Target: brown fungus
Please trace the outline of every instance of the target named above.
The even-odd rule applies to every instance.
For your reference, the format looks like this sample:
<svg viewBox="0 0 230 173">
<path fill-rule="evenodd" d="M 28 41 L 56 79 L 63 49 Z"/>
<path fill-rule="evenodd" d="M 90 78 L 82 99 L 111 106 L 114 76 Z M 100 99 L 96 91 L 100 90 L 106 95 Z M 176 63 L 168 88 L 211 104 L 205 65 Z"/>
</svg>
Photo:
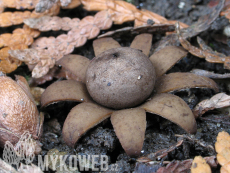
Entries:
<svg viewBox="0 0 230 173">
<path fill-rule="evenodd" d="M 117 109 L 129 108 L 137 105 L 145 101 L 149 97 L 153 90 L 155 82 L 155 71 L 153 65 L 146 55 L 145 55 L 139 50 L 126 47 L 120 47 L 107 50 L 100 54 L 92 60 L 88 67 L 86 74 L 86 85 L 89 93 L 94 100 L 98 103 L 102 105 L 110 108 Z"/>
<path fill-rule="evenodd" d="M 29 87 L 27 83 L 25 78 L 21 76 L 16 76 L 16 82 L 10 78 L 3 75 L 4 76 L 0 76 L 0 84 L 1 82 L 0 89 L 0 147 L 4 147 L 5 142 L 8 141 L 14 145 L 18 142 L 21 137 L 25 132 L 29 132 L 32 136 L 33 139 L 38 140 L 40 137 L 42 132 L 43 116 L 40 116 L 33 98 L 29 90 Z"/>
<path fill-rule="evenodd" d="M 73 94 L 73 90 L 69 86 L 68 81 L 62 81 L 62 87 L 57 87 L 57 82 L 48 87 L 42 96 L 41 100 L 43 107 L 54 102 L 64 100 L 76 100 L 84 103 L 79 104 L 72 109 L 66 119 L 63 128 L 63 139 L 69 147 L 74 147 L 80 137 L 86 133 L 90 129 L 111 115 L 111 121 L 117 136 L 122 146 L 127 154 L 132 157 L 138 156 L 141 152 L 144 140 L 146 124 L 146 119 L 145 112 L 159 115 L 173 122 L 181 127 L 188 133 L 196 133 L 196 122 L 193 113 L 186 103 L 180 98 L 172 94 L 162 93 L 185 88 L 204 87 L 212 88 L 216 91 L 218 90 L 217 85 L 211 79 L 200 77 L 196 75 L 188 73 L 180 73 L 164 76 L 165 73 L 178 61 L 188 53 L 180 47 L 166 47 L 164 51 L 160 51 L 155 55 L 151 56 L 149 61 L 146 60 L 146 56 L 141 53 L 148 54 L 152 42 L 148 39 L 148 34 L 140 34 L 134 40 L 131 45 L 132 48 L 122 48 L 116 41 L 111 38 L 101 38 L 94 41 L 93 45 L 96 58 L 90 62 L 86 72 L 86 82 L 87 86 L 90 80 L 98 80 L 99 83 L 93 83 L 92 88 L 88 86 L 88 90 L 95 90 L 99 91 L 99 86 L 105 84 L 103 87 L 108 89 L 117 84 L 121 84 L 121 89 L 114 88 L 113 90 L 108 90 L 108 94 L 115 93 L 111 95 L 112 99 L 120 96 L 122 98 L 115 100 L 116 107 L 105 105 L 114 108 L 124 108 L 121 110 L 115 110 L 109 109 L 97 104 L 101 102 L 93 98 L 98 103 L 92 102 L 91 98 L 82 100 L 80 99 L 88 94 L 86 86 L 77 82 L 72 86 L 76 87 L 77 94 Z M 122 105 L 123 98 L 120 90 L 132 91 L 132 87 L 139 87 L 138 83 L 144 76 L 138 76 L 137 73 L 141 71 L 144 65 L 147 69 L 156 65 L 155 69 L 158 77 L 155 88 L 159 94 L 153 94 L 149 99 L 145 96 L 145 103 L 135 108 L 127 108 L 132 105 L 127 105 L 123 107 L 117 107 Z M 138 53 L 145 58 L 147 65 L 143 62 L 139 62 L 137 57 L 124 55 L 129 51 Z M 69 65 L 70 61 L 66 61 L 66 68 L 74 67 L 74 64 Z M 142 67 L 133 72 L 132 68 L 138 66 Z M 77 74 L 77 70 L 71 72 L 77 77 L 80 73 Z M 97 73 L 87 74 L 87 72 L 97 70 Z M 137 96 L 130 96 L 130 103 Z M 153 74 L 154 69 L 150 69 L 148 73 Z M 132 72 L 129 78 L 124 74 Z M 127 57 L 126 63 L 121 57 Z M 132 62 L 140 64 L 134 66 Z M 126 85 L 133 81 L 134 84 Z M 154 78 L 156 77 L 151 75 L 150 79 Z M 97 65 L 103 62 L 102 66 Z M 153 87 L 154 82 L 150 81 Z M 155 89 L 150 89 L 150 93 Z M 106 71 L 111 70 L 110 74 Z M 118 73 L 122 74 L 120 78 Z M 140 104 L 143 100 L 138 103 L 134 104 Z M 134 92 L 134 95 L 139 95 Z M 92 93 L 89 91 L 92 97 Z M 166 80 L 168 78 L 171 80 Z M 111 79 L 114 81 L 109 81 Z"/>
</svg>

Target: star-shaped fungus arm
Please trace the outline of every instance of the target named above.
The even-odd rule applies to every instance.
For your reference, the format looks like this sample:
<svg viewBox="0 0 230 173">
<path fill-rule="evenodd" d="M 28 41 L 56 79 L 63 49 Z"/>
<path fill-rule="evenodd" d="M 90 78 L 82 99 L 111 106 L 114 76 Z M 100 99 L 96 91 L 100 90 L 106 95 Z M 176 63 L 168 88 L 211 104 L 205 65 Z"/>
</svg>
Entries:
<svg viewBox="0 0 230 173">
<path fill-rule="evenodd" d="M 131 157 L 135 157 L 139 155 L 140 155 L 142 148 L 145 136 L 146 124 L 146 114 L 144 109 L 140 108 L 132 108 L 130 109 L 126 109 L 113 112 L 111 116 L 111 121 L 114 128 L 114 130 L 122 146 L 127 154 Z"/>
<path fill-rule="evenodd" d="M 80 137 L 91 128 L 95 126 L 107 118 L 111 115 L 113 111 L 105 108 L 93 103 L 86 103 L 86 102 L 78 105 L 73 108 L 68 115 L 65 121 L 62 132 L 63 138 L 67 145 L 73 148 Z"/>
<path fill-rule="evenodd" d="M 196 133 L 197 127 L 194 115 L 188 105 L 179 97 L 171 94 L 163 93 L 164 94 L 159 94 L 155 95 L 148 101 L 142 105 L 140 107 L 144 109 L 148 112 L 159 115 L 173 122 L 183 128 L 186 132 L 191 133 Z"/>
</svg>

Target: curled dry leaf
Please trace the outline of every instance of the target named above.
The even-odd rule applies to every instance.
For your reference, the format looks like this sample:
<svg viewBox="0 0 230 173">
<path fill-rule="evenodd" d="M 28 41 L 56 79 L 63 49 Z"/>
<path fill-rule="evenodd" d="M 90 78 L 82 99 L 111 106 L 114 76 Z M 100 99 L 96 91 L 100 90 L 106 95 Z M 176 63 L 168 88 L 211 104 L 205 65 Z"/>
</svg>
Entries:
<svg viewBox="0 0 230 173">
<path fill-rule="evenodd" d="M 199 37 L 197 37 L 197 41 L 200 47 L 200 48 L 193 46 L 185 39 L 181 36 L 180 31 L 181 30 L 177 29 L 178 35 L 179 36 L 179 40 L 182 46 L 192 54 L 196 56 L 201 58 L 205 58 L 205 60 L 211 63 L 223 63 L 225 69 L 230 69 L 230 57 L 228 57 L 225 55 L 212 50 L 209 46 L 207 46 L 203 40 Z"/>
<path fill-rule="evenodd" d="M 151 34 L 155 32 L 158 33 L 163 33 L 176 30 L 175 29 L 175 25 L 169 24 L 156 24 L 152 25 L 148 25 L 133 27 L 127 27 L 119 29 L 113 31 L 109 31 L 104 34 L 98 36 L 98 38 L 105 37 L 118 37 L 118 38 L 122 36 L 122 35 L 129 34 L 136 34 L 147 33 L 151 33 Z"/>
<path fill-rule="evenodd" d="M 197 104 L 196 106 L 193 110 L 193 112 L 196 118 L 203 115 L 206 112 L 210 110 L 221 108 L 228 107 L 230 106 L 230 96 L 224 93 L 219 93 L 215 95 L 209 99 L 204 100 Z"/>
<path fill-rule="evenodd" d="M 205 159 L 200 156 L 196 156 L 193 161 L 192 164 L 191 169 L 191 173 L 211 173 L 211 169 L 209 165 L 206 163 Z"/>
<path fill-rule="evenodd" d="M 214 90 L 216 92 L 218 91 L 218 87 L 216 83 L 212 80 L 206 77 L 196 75 L 192 73 L 184 73 L 179 72 L 175 73 L 172 73 L 165 75 L 162 76 L 157 79 L 155 89 L 157 93 L 161 93 L 170 92 L 183 89 L 190 88 L 198 87 L 203 88 L 210 88 Z M 195 81 L 193 80 L 196 79 Z"/>
<path fill-rule="evenodd" d="M 207 30 L 210 26 L 215 20 L 219 15 L 221 11 L 224 6 L 224 4 L 225 0 L 221 0 L 215 1 L 217 0 L 213 0 L 209 2 L 207 10 L 207 15 L 201 16 L 196 23 L 195 23 L 188 28 L 182 29 L 182 37 L 185 38 L 190 38 L 197 35 L 201 32 Z"/>
<path fill-rule="evenodd" d="M 195 74 L 198 75 L 203 76 L 214 79 L 223 79 L 230 78 L 230 73 L 220 74 L 219 74 L 212 72 L 204 70 L 198 69 L 194 69 L 191 71 L 190 72 Z"/>
<path fill-rule="evenodd" d="M 219 0 L 217 1 L 213 0 L 209 2 L 215 4 L 211 6 L 208 6 L 208 10 L 211 11 L 205 15 L 200 17 L 197 22 L 196 22 L 192 25 L 190 27 L 184 28 L 181 29 L 181 34 L 183 38 L 184 39 L 193 37 L 204 31 L 208 29 L 212 23 L 218 17 L 221 10 L 223 8 L 224 0 Z M 155 52 L 159 51 L 160 50 L 166 46 L 177 46 L 181 43 L 180 42 L 176 33 L 169 35 L 160 40 L 159 44 L 155 50 Z M 181 24 L 181 23 L 177 26 L 179 27 Z"/>
<path fill-rule="evenodd" d="M 217 159 L 220 165 L 222 166 L 220 172 L 223 173 L 229 173 L 230 171 L 230 140 L 230 135 L 226 132 L 222 131 L 221 133 L 220 131 L 217 137 L 217 140 L 215 144 L 215 148 L 217 153 Z"/>
<path fill-rule="evenodd" d="M 25 78 L 21 76 L 16 76 L 17 82 L 13 81 L 10 77 L 2 76 L 0 78 L 1 83 L 0 88 L 1 86 L 0 92 L 1 90 L 0 98 L 1 96 L 0 112 L 1 116 L 0 117 L 1 121 L 0 122 L 1 131 L 0 146 L 3 147 L 6 141 L 10 141 L 13 145 L 17 143 L 22 134 L 27 131 L 32 135 L 33 139 L 38 140 L 42 132 L 43 117 L 40 117 L 37 108 L 29 91 L 29 87 L 27 83 Z"/>
</svg>

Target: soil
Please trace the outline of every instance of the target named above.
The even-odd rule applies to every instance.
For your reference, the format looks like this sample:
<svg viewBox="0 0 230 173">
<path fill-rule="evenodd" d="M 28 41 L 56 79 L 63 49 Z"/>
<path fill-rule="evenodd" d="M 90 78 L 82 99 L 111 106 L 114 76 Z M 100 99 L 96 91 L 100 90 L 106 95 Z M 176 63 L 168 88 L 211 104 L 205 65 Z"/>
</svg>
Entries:
<svg viewBox="0 0 230 173">
<path fill-rule="evenodd" d="M 117 172 L 133 172 L 135 168 L 136 159 L 127 156 L 121 146 L 111 124 L 110 120 L 106 120 L 87 132 L 80 140 L 77 144 L 75 149 L 68 148 L 62 139 L 61 130 L 65 119 L 69 111 L 79 103 L 69 102 L 61 102 L 50 106 L 45 109 L 45 113 L 44 134 L 41 140 L 43 145 L 42 150 L 42 155 L 45 155 L 51 149 L 55 148 L 61 151 L 67 152 L 67 155 L 74 154 L 89 154 L 93 155 L 98 154 L 105 154 L 109 156 L 110 169 L 116 163 Z M 189 25 L 197 21 L 199 17 L 205 14 L 207 6 L 208 0 L 133 0 L 132 2 L 139 8 L 146 9 L 157 13 L 171 20 L 178 20 Z M 153 153 L 165 148 L 168 148 L 176 143 L 178 139 L 174 134 L 186 134 L 184 130 L 167 120 L 156 115 L 147 114 L 147 127 L 144 144 L 142 152 L 142 156 Z M 230 133 L 229 126 L 226 121 L 214 122 L 215 118 L 226 117 L 229 115 L 216 111 L 209 111 L 202 116 L 209 120 L 197 119 L 198 130 L 194 137 L 205 144 L 214 146 L 218 132 L 223 131 Z M 215 152 L 192 141 L 186 140 L 183 144 L 168 154 L 163 160 L 171 161 L 176 160 L 184 160 L 193 158 L 198 155 L 205 156 L 210 156 L 215 155 Z M 230 72 L 224 69 L 222 64 L 209 63 L 188 53 L 188 56 L 184 58 L 173 67 L 168 73 L 173 72 L 188 72 L 195 68 L 208 70 L 220 73 Z M 214 49 L 229 56 L 230 53 L 228 45 L 216 41 L 212 38 L 212 34 L 222 32 L 224 27 L 228 24 L 228 20 L 223 17 L 219 17 L 212 25 L 210 29 L 198 35 L 207 42 Z M 206 89 L 191 89 L 173 93 L 179 96 L 187 102 L 191 109 L 200 101 L 209 98 L 215 94 L 212 90 Z M 81 18 L 85 16 L 94 14 L 94 12 L 87 12 L 79 6 L 78 8 L 69 10 L 62 10 L 59 16 L 77 17 Z M 73 54 L 79 54 L 92 59 L 94 56 L 91 39 L 83 47 L 74 49 Z M 230 94 L 228 81 L 224 80 L 218 80 L 217 82 L 220 88 L 220 92 L 224 92 Z M 122 38 L 116 38 L 122 46 L 129 46 L 135 35 L 130 35 Z M 20 74 L 24 76 L 30 76 L 30 73 L 25 65 L 15 72 L 9 75 Z M 60 35 L 63 31 L 53 32 L 44 32 L 41 36 L 55 36 Z M 132 22 L 121 25 L 115 25 L 109 30 L 113 30 L 127 26 L 133 26 Z M 153 37 L 153 45 L 162 38 L 163 34 L 155 34 Z M 213 173 L 219 172 L 220 168 L 212 168 Z M 48 82 L 40 87 L 46 87 L 52 82 Z M 36 159 L 33 163 L 37 163 Z M 46 172 L 52 172 L 51 170 Z"/>
</svg>

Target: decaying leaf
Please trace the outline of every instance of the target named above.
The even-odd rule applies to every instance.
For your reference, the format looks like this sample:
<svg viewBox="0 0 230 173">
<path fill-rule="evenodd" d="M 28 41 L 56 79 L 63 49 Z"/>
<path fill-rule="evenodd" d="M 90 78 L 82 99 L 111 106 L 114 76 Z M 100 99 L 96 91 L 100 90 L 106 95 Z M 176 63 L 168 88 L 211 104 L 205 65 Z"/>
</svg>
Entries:
<svg viewBox="0 0 230 173">
<path fill-rule="evenodd" d="M 207 7 L 209 7 L 208 9 L 210 12 L 205 15 L 200 17 L 197 22 L 196 22 L 192 25 L 186 28 L 181 29 L 181 34 L 183 38 L 184 39 L 193 37 L 204 31 L 208 29 L 212 23 L 218 17 L 221 10 L 223 8 L 224 0 L 220 0 L 216 1 L 217 0 L 213 0 L 208 3 L 210 4 L 214 4 Z M 159 51 L 160 50 L 166 46 L 177 46 L 181 43 L 180 42 L 176 33 L 170 35 L 168 35 L 162 39 L 161 40 L 158 46 L 155 50 L 155 52 Z M 178 24 L 181 25 L 181 24 L 182 23 Z"/>
<path fill-rule="evenodd" d="M 220 131 L 217 137 L 217 140 L 215 144 L 215 148 L 217 153 L 217 159 L 220 165 L 222 166 L 220 172 L 223 173 L 230 173 L 230 136 L 227 132 L 223 131 L 221 133 Z"/>
<path fill-rule="evenodd" d="M 196 118 L 203 115 L 206 112 L 210 110 L 221 108 L 228 107 L 230 106 L 230 96 L 224 93 L 219 93 L 215 95 L 209 99 L 201 101 L 200 103 L 196 105 L 196 106 L 193 110 L 193 112 Z"/>
<path fill-rule="evenodd" d="M 184 29 L 182 29 L 182 37 L 185 38 L 190 38 L 197 35 L 201 32 L 207 30 L 213 22 L 219 15 L 221 11 L 224 6 L 224 4 L 225 0 L 214 0 L 210 1 L 207 7 L 208 7 L 207 9 L 209 12 L 205 15 L 199 18 L 198 21 L 189 27 Z"/>
<path fill-rule="evenodd" d="M 98 38 L 105 37 L 120 37 L 121 35 L 130 34 L 135 34 L 148 33 L 152 33 L 156 32 L 159 33 L 163 33 L 173 31 L 175 30 L 175 25 L 169 24 L 156 24 L 152 25 L 148 25 L 133 27 L 127 27 L 119 29 L 113 31 L 109 31 L 104 34 L 98 36 Z"/>
<path fill-rule="evenodd" d="M 183 38 L 180 31 L 178 27 L 175 28 L 177 28 L 177 32 L 179 37 L 179 40 L 182 46 L 192 54 L 196 56 L 201 58 L 205 58 L 206 60 L 207 61 L 211 63 L 223 63 L 225 69 L 230 69 L 230 57 L 228 57 L 225 55 L 212 50 L 209 46 L 207 46 L 203 40 L 199 37 L 197 37 L 197 41 L 200 47 L 200 48 L 193 46 L 187 40 Z"/>
<path fill-rule="evenodd" d="M 198 75 L 203 76 L 214 79 L 223 79 L 230 78 L 230 73 L 220 74 L 219 74 L 212 72 L 200 69 L 194 69 L 191 71 L 190 72 L 195 74 Z"/>
<path fill-rule="evenodd" d="M 205 159 L 200 156 L 196 156 L 193 161 L 192 164 L 191 169 L 191 173 L 211 173 L 211 169 L 209 165 L 206 163 Z"/>
<path fill-rule="evenodd" d="M 115 24 L 121 24 L 125 22 L 131 21 L 135 20 L 135 27 L 139 26 L 148 25 L 150 25 L 148 21 L 152 21 L 156 23 L 157 24 L 173 24 L 176 22 L 174 21 L 169 21 L 165 18 L 155 13 L 151 12 L 147 10 L 140 10 L 138 9 L 133 5 L 125 1 L 115 0 L 100 0 L 102 1 L 94 0 L 81 0 L 82 4 L 83 4 L 85 9 L 89 11 L 98 11 L 107 10 L 108 12 Z M 185 24 L 180 24 L 184 26 L 182 27 L 189 27 Z"/>
</svg>

